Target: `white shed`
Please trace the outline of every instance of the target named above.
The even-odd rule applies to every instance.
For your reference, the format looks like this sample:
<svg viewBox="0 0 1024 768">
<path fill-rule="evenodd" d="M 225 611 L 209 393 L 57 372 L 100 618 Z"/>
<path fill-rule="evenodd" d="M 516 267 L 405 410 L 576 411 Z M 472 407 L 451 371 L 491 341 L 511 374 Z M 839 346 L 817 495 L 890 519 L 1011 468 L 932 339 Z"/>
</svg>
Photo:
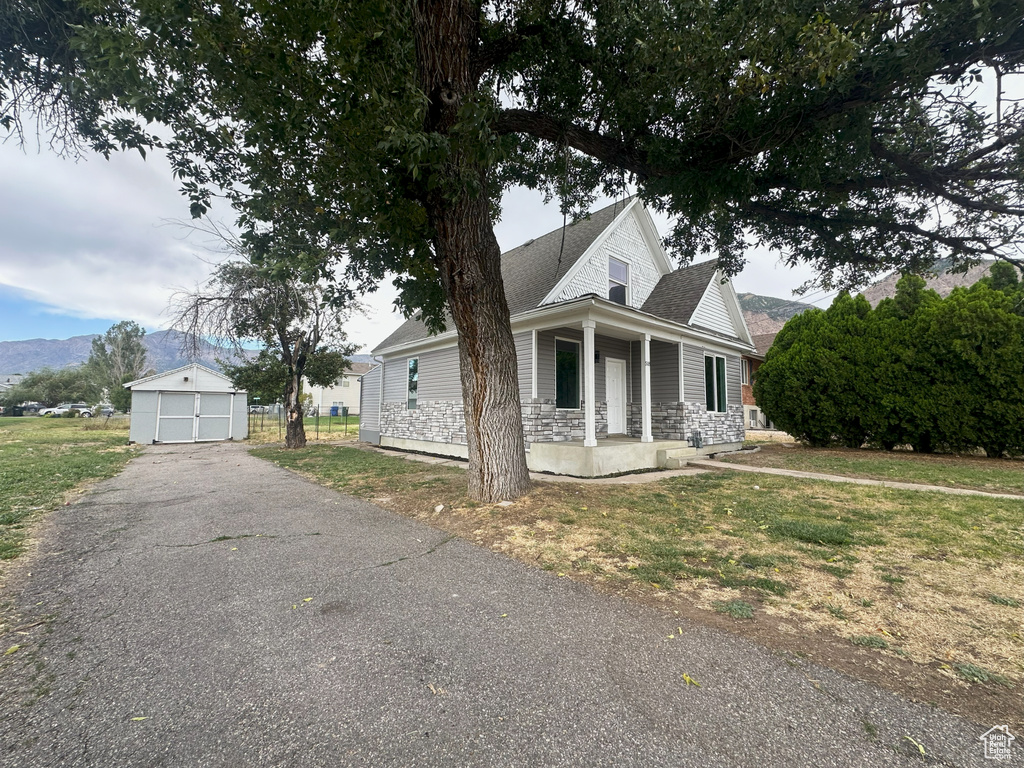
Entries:
<svg viewBox="0 0 1024 768">
<path fill-rule="evenodd" d="M 245 439 L 248 435 L 247 392 L 236 390 L 227 376 L 197 364 L 193 364 L 124 384 L 132 392 L 130 434 L 129 440 L 133 443 L 180 443 Z"/>
</svg>

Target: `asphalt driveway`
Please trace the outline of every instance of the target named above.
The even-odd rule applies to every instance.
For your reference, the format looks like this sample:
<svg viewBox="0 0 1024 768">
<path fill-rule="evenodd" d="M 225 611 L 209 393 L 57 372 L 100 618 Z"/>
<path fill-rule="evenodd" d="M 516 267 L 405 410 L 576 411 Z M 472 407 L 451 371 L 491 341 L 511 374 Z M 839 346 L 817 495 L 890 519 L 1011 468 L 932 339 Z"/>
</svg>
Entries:
<svg viewBox="0 0 1024 768">
<path fill-rule="evenodd" d="M 190 766 L 727 766 L 986 766 L 978 739 L 984 728 L 738 638 L 610 598 L 314 484 L 248 455 L 241 445 L 150 447 L 122 473 L 48 519 L 38 553 L 9 579 L 6 590 L 22 611 L 22 633 L 4 636 L 4 646 L 21 645 L 0 662 L 0 764 L 7 766 Z"/>
</svg>

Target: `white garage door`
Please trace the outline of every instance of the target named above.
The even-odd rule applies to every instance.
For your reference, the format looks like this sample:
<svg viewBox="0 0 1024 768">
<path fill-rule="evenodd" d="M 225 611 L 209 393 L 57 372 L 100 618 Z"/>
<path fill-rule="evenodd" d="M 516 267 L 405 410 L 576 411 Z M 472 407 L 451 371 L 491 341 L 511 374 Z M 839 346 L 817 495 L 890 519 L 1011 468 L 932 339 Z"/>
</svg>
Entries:
<svg viewBox="0 0 1024 768">
<path fill-rule="evenodd" d="M 231 412 L 233 395 L 216 393 L 190 393 L 160 392 L 159 396 L 158 423 L 156 442 L 171 443 L 228 440 L 231 433 Z"/>
</svg>

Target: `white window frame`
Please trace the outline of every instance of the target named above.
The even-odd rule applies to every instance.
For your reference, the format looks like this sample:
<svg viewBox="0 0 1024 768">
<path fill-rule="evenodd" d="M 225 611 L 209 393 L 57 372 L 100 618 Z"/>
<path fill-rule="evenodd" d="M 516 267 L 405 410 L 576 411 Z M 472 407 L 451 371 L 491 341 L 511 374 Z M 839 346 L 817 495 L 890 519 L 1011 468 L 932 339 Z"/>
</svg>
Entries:
<svg viewBox="0 0 1024 768">
<path fill-rule="evenodd" d="M 419 358 L 417 357 L 409 357 L 406 362 L 406 407 L 409 411 L 418 408 Z M 416 362 L 417 380 L 416 403 L 410 407 L 410 392 L 409 388 L 410 382 L 410 364 L 414 361 Z"/>
<path fill-rule="evenodd" d="M 751 361 L 745 358 L 741 358 L 741 384 L 748 385 L 751 383 Z"/>
<path fill-rule="evenodd" d="M 348 377 L 343 377 L 342 382 L 342 387 L 345 388 L 351 387 L 351 382 Z"/>
<path fill-rule="evenodd" d="M 713 370 L 713 382 L 716 408 L 706 411 L 710 414 L 722 413 L 723 414 L 728 412 L 729 403 L 728 392 L 728 361 L 726 355 L 718 354 L 713 352 L 705 351 L 704 357 L 705 359 L 704 371 L 705 383 L 705 405 L 707 405 L 707 371 L 706 360 L 710 358 L 715 361 L 712 366 Z M 717 359 L 721 359 L 723 363 L 725 386 L 723 394 L 718 392 Z M 725 407 L 720 409 L 717 406 L 721 403 Z M 720 393 L 723 397 L 718 397 Z"/>
<path fill-rule="evenodd" d="M 631 292 L 630 288 L 631 284 L 631 266 L 629 262 L 615 256 L 609 255 L 607 267 L 608 277 L 608 283 L 615 283 L 624 287 L 625 291 L 625 301 L 623 306 L 630 306 Z M 626 282 L 624 283 L 612 277 L 611 272 L 611 264 L 612 260 L 624 265 L 626 269 Z M 610 287 L 609 285 L 607 298 L 610 300 Z"/>
<path fill-rule="evenodd" d="M 554 357 L 554 379 L 553 383 L 555 396 L 556 410 L 565 411 L 577 411 L 582 410 L 584 406 L 583 391 L 583 344 L 581 340 L 567 337 L 555 336 L 552 348 Z M 578 400 L 579 404 L 577 408 L 566 408 L 557 406 L 557 342 L 560 341 L 575 344 L 578 350 L 577 360 L 578 386 Z"/>
</svg>

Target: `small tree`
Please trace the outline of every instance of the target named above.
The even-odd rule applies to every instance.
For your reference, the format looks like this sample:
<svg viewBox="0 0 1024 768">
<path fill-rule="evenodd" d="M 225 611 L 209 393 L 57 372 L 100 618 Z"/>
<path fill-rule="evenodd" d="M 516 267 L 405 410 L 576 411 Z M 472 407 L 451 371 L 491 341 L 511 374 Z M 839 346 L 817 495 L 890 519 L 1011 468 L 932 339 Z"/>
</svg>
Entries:
<svg viewBox="0 0 1024 768">
<path fill-rule="evenodd" d="M 228 261 L 217 267 L 204 288 L 192 293 L 178 294 L 172 301 L 176 327 L 184 333 L 186 356 L 197 357 L 203 338 L 209 335 L 231 344 L 244 356 L 244 344 L 256 340 L 264 347 L 254 360 L 228 367 L 228 373 L 239 387 L 255 383 L 258 391 L 277 391 L 284 399 L 287 411 L 286 447 L 304 448 L 306 440 L 300 403 L 302 378 L 308 371 L 316 371 L 316 384 L 329 384 L 340 376 L 348 363 L 345 357 L 354 350 L 347 343 L 342 324 L 348 313 L 328 301 L 328 287 L 325 281 L 292 273 L 288 276 L 269 267 L 259 267 L 247 261 Z M 340 304 L 339 294 L 331 293 Z"/>
<path fill-rule="evenodd" d="M 827 311 L 809 310 L 791 319 L 778 335 L 756 375 L 754 385 L 755 398 L 766 414 L 778 427 L 813 445 L 823 446 L 837 440 L 851 447 L 859 447 L 868 436 L 869 388 L 864 386 L 863 373 L 870 363 L 872 349 L 866 338 L 870 306 L 863 297 L 842 294 Z"/>
<path fill-rule="evenodd" d="M 122 386 L 124 384 L 154 372 L 146 366 L 147 353 L 143 340 L 147 331 L 132 321 L 123 321 L 112 326 L 104 335 L 93 339 L 91 353 L 85 367 L 94 378 L 99 388 L 106 391 L 110 403 L 118 410 L 127 411 L 131 403 L 131 393 Z"/>
</svg>

